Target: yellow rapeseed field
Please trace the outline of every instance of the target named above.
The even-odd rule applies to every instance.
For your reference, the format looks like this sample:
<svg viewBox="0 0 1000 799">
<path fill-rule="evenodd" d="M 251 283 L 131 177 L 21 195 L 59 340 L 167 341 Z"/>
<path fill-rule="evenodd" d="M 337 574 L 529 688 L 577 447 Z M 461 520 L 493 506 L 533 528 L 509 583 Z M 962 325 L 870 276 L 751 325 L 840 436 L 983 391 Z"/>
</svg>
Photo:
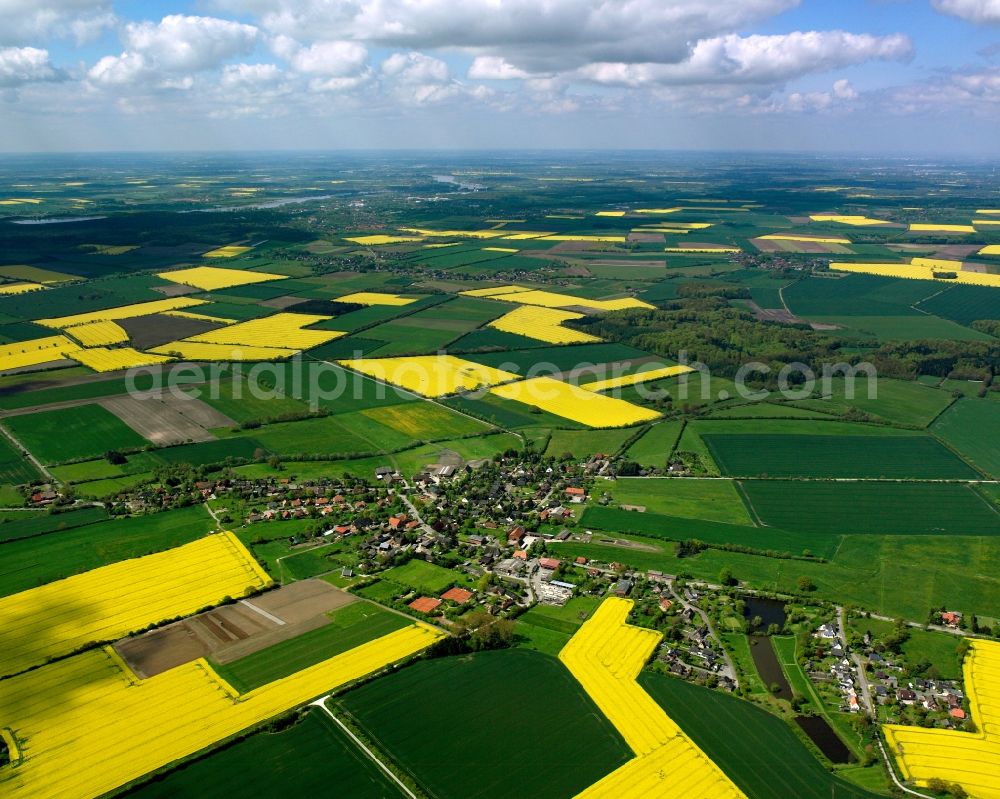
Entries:
<svg viewBox="0 0 1000 799">
<path fill-rule="evenodd" d="M 1000 209 L 980 209 L 975 212 L 979 215 L 1000 215 Z"/>
<path fill-rule="evenodd" d="M 659 413 L 616 398 L 607 397 L 550 377 L 537 377 L 496 387 L 490 390 L 498 396 L 536 407 L 553 414 L 596 428 L 622 427 L 659 418 Z"/>
<path fill-rule="evenodd" d="M 627 237 L 622 236 L 602 235 L 550 235 L 539 237 L 540 240 L 551 241 L 578 241 L 593 242 L 624 243 Z"/>
<path fill-rule="evenodd" d="M 240 597 L 250 590 L 263 588 L 272 582 L 236 537 L 229 532 L 209 536 L 167 551 L 106 566 L 0 599 L 0 676 L 14 675 L 56 656 L 64 655 L 92 642 L 113 641 L 149 625 L 179 616 L 189 615 L 228 596 Z"/>
<path fill-rule="evenodd" d="M 404 306 L 417 301 L 416 297 L 407 297 L 396 294 L 381 293 L 375 292 L 359 292 L 338 297 L 335 302 L 354 303 L 364 305 Z"/>
<path fill-rule="evenodd" d="M 694 371 L 691 367 L 683 365 L 673 365 L 639 371 L 632 374 L 582 384 L 581 388 L 591 391 L 600 392 L 615 388 L 629 386 L 644 382 L 676 376 Z"/>
<path fill-rule="evenodd" d="M 8 265 L 0 267 L 0 276 L 12 279 L 44 284 L 65 282 L 80 279 L 76 276 L 28 265 Z"/>
<path fill-rule="evenodd" d="M 914 223 L 909 226 L 910 232 L 934 232 L 964 234 L 969 233 L 976 233 L 975 228 L 971 225 L 950 224 L 928 223 Z"/>
<path fill-rule="evenodd" d="M 669 214 L 678 212 L 684 210 L 682 207 L 673 207 L 671 208 L 647 208 L 635 209 L 633 213 L 642 214 Z"/>
<path fill-rule="evenodd" d="M 568 320 L 582 318 L 582 314 L 542 307 L 522 306 L 491 322 L 488 326 L 498 330 L 528 337 L 554 344 L 582 343 L 600 341 L 596 336 L 562 327 L 562 323 Z"/>
<path fill-rule="evenodd" d="M 36 324 L 52 328 L 63 328 L 96 321 L 127 319 L 156 314 L 206 304 L 204 300 L 182 297 L 173 298 L 139 303 L 61 317 L 35 320 Z"/>
<path fill-rule="evenodd" d="M 1000 287 L 1000 275 L 965 271 L 958 271 L 958 267 L 948 268 L 925 266 L 910 264 L 873 263 L 830 263 L 831 270 L 857 272 L 887 277 L 912 279 L 936 280 L 953 284 L 963 284 L 996 287 Z M 935 276 L 936 272 L 951 272 L 955 274 L 954 278 L 941 279 Z M 935 263 L 948 263 L 939 261 Z"/>
<path fill-rule="evenodd" d="M 85 347 L 105 346 L 126 343 L 128 339 L 128 333 L 114 321 L 107 320 L 92 322 L 65 328 L 64 332 L 78 341 Z"/>
<path fill-rule="evenodd" d="M 184 340 L 172 342 L 150 349 L 149 352 L 178 357 L 190 361 L 226 362 L 231 361 L 276 361 L 289 358 L 297 354 L 300 350 L 287 348 L 205 343 Z"/>
<path fill-rule="evenodd" d="M 499 295 L 523 292 L 528 290 L 523 287 L 515 285 L 506 285 L 508 286 L 493 287 L 468 290 L 460 292 L 462 295 L 474 297 L 495 297 Z"/>
<path fill-rule="evenodd" d="M 625 211 L 600 211 L 596 212 L 595 216 L 602 217 L 624 217 L 626 213 Z"/>
<path fill-rule="evenodd" d="M 319 346 L 327 342 L 348 334 L 339 331 L 325 330 L 307 330 L 303 328 L 333 318 L 328 316 L 282 312 L 261 318 L 249 320 L 191 337 L 185 342 L 198 343 L 236 345 L 251 347 L 276 347 L 284 349 L 304 350 Z"/>
<path fill-rule="evenodd" d="M 912 779 L 924 787 L 932 777 L 959 784 L 975 799 L 1000 799 L 1000 643 L 981 640 L 969 640 L 970 647 L 964 666 L 965 687 L 977 731 L 973 733 L 926 728 L 888 725 L 883 727 L 887 742 L 905 779 Z"/>
<path fill-rule="evenodd" d="M 0 200 L 0 205 L 9 206 L 27 204 L 41 204 L 43 200 L 36 198 L 8 198 Z"/>
<path fill-rule="evenodd" d="M 288 279 L 287 275 L 246 270 L 202 266 L 160 273 L 158 277 L 180 284 L 192 286 L 207 291 L 213 291 L 221 289 L 258 283 L 267 281 Z"/>
<path fill-rule="evenodd" d="M 470 230 L 436 230 L 417 228 L 399 228 L 402 232 L 416 234 L 425 237 L 468 238 L 472 238 L 487 239 L 500 237 L 506 235 L 505 231 L 494 229 Z"/>
<path fill-rule="evenodd" d="M 442 635 L 435 628 L 416 623 L 369 642 L 289 676 L 239 696 L 203 658 L 140 681 L 110 648 L 95 650 L 45 666 L 6 681 L 0 696 L 0 716 L 17 741 L 24 742 L 22 763 L 0 772 L 0 793 L 7 799 L 93 799 L 198 751 L 423 650 Z"/>
<path fill-rule="evenodd" d="M 515 248 L 495 247 L 483 247 L 482 250 L 484 251 L 493 252 L 516 253 L 520 251 Z"/>
<path fill-rule="evenodd" d="M 57 335 L 30 340 L 0 345 L 0 371 L 3 371 L 37 365 L 65 358 L 67 352 L 79 349 L 79 345 L 62 335 Z"/>
<path fill-rule="evenodd" d="M 29 282 L 15 282 L 17 283 L 0 284 L 0 295 L 16 295 L 45 289 L 47 288 L 44 284 Z"/>
<path fill-rule="evenodd" d="M 819 214 L 810 216 L 813 221 L 820 222 L 831 222 L 853 226 L 870 226 L 890 224 L 890 221 L 872 218 L 861 215 L 847 215 Z"/>
<path fill-rule="evenodd" d="M 518 292 L 505 292 L 497 294 L 486 295 L 488 298 L 525 305 L 532 305 L 551 308 L 584 307 L 604 311 L 620 310 L 630 308 L 646 308 L 651 310 L 654 306 L 632 297 L 609 300 L 597 300 L 541 290 L 523 290 Z"/>
<path fill-rule="evenodd" d="M 645 799 L 649 797 L 680 797 L 722 799 L 746 799 L 744 795 L 720 769 L 636 682 L 639 673 L 662 639 L 660 633 L 626 624 L 633 603 L 629 599 L 607 598 L 561 650 L 559 657 L 636 755 L 634 759 L 577 795 L 577 799 Z"/>
<path fill-rule="evenodd" d="M 518 379 L 518 375 L 448 355 L 432 355 L 394 358 L 341 360 L 337 363 L 369 376 L 427 397 L 440 397 L 464 391 L 470 391 Z"/>
<path fill-rule="evenodd" d="M 737 253 L 741 252 L 740 248 L 732 247 L 666 247 L 663 252 L 674 253 L 702 253 L 706 254 L 715 253 Z"/>
<path fill-rule="evenodd" d="M 241 245 L 226 245 L 207 252 L 203 253 L 203 257 L 210 258 L 230 258 L 238 256 L 250 251 L 253 247 Z"/>
<path fill-rule="evenodd" d="M 168 362 L 173 359 L 167 356 L 144 352 L 128 347 L 109 348 L 100 346 L 95 346 L 68 352 L 66 356 L 98 372 L 107 372 L 159 364 Z"/>
<path fill-rule="evenodd" d="M 227 324 L 235 324 L 238 320 L 227 318 L 218 317 L 206 314 L 180 310 L 175 311 L 167 311 L 164 315 L 182 318 L 196 319 L 206 321 Z"/>
<path fill-rule="evenodd" d="M 554 234 L 547 232 L 519 232 L 512 234 L 503 236 L 503 240 L 525 240 L 543 238 Z"/>
<path fill-rule="evenodd" d="M 799 242 L 811 242 L 835 244 L 852 244 L 850 240 L 842 238 L 831 238 L 786 234 L 769 234 L 758 237 L 762 240 L 777 240 Z"/>
<path fill-rule="evenodd" d="M 989 245 L 979 250 L 977 254 L 982 255 L 1000 255 L 1000 245 Z"/>
<path fill-rule="evenodd" d="M 348 237 L 344 240 L 363 246 L 374 246 L 421 241 L 421 237 L 407 236 L 394 236 L 388 235 L 377 234 L 365 236 Z"/>
<path fill-rule="evenodd" d="M 711 223 L 697 222 L 693 223 L 669 222 L 658 222 L 660 223 L 648 224 L 637 228 L 633 228 L 633 232 L 667 232 L 697 230 L 707 229 L 714 225 Z"/>
<path fill-rule="evenodd" d="M 1000 226 L 1000 220 L 974 219 L 973 221 L 973 225 L 978 226 Z"/>
</svg>

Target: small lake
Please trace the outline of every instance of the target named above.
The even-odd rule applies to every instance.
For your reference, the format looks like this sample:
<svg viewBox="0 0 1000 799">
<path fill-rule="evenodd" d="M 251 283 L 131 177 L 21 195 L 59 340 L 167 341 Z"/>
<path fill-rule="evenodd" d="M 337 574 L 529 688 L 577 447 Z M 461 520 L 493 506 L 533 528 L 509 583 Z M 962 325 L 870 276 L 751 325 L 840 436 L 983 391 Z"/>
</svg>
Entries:
<svg viewBox="0 0 1000 799">
<path fill-rule="evenodd" d="M 784 601 L 752 596 L 744 597 L 744 617 L 749 620 L 759 616 L 762 620 L 761 629 L 765 630 L 772 624 L 776 624 L 779 628 L 784 627 L 787 617 Z"/>
<path fill-rule="evenodd" d="M 60 224 L 84 222 L 106 219 L 106 216 L 84 216 L 80 217 L 60 217 L 36 219 L 27 219 L 11 220 L 13 224 L 24 225 L 39 225 Z"/>
<path fill-rule="evenodd" d="M 770 690 L 772 685 L 776 685 L 780 688 L 773 696 L 790 701 L 793 696 L 791 687 L 777 657 L 770 637 L 764 636 L 750 636 L 749 641 L 751 655 L 757 670 L 764 683 L 765 687 Z"/>
<path fill-rule="evenodd" d="M 854 762 L 854 755 L 843 742 L 825 719 L 819 716 L 799 716 L 794 719 L 798 725 L 832 763 L 839 764 Z"/>
</svg>

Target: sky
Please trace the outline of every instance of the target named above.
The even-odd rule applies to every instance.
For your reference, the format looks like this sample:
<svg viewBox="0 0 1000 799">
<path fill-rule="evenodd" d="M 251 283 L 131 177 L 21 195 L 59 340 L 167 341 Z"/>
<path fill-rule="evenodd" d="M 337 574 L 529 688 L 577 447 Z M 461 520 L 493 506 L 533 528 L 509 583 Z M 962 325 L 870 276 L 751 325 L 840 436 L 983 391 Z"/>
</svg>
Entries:
<svg viewBox="0 0 1000 799">
<path fill-rule="evenodd" d="M 0 0 L 0 152 L 327 149 L 708 149 L 1000 156 L 1000 0 L 190 0 Z"/>
</svg>

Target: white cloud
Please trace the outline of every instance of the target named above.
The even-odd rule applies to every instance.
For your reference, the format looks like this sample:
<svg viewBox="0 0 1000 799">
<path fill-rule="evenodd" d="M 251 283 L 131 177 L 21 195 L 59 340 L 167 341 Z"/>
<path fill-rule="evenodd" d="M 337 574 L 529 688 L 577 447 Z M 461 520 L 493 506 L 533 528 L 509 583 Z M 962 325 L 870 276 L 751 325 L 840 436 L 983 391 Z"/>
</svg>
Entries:
<svg viewBox="0 0 1000 799">
<path fill-rule="evenodd" d="M 85 41 L 114 21 L 110 0 L 0 0 L 0 44 L 22 43 L 57 36 L 74 35 L 78 41 Z"/>
<path fill-rule="evenodd" d="M 51 64 L 47 50 L 30 47 L 9 47 L 0 49 L 0 87 L 7 88 L 15 88 L 30 83 L 50 81 L 57 80 L 60 76 L 56 69 Z"/>
<path fill-rule="evenodd" d="M 228 89 L 237 89 L 242 88 L 251 89 L 274 84 L 281 80 L 283 73 L 275 64 L 250 64 L 241 63 L 225 65 L 219 82 L 221 87 Z"/>
<path fill-rule="evenodd" d="M 272 49 L 280 56 L 286 59 L 297 72 L 342 77 L 356 75 L 367 66 L 368 51 L 363 45 L 348 41 L 323 41 L 305 47 L 289 37 L 279 36 L 272 43 Z"/>
<path fill-rule="evenodd" d="M 252 52 L 259 37 L 259 30 L 254 26 L 211 17 L 168 15 L 158 23 L 147 21 L 128 24 L 122 33 L 125 49 L 119 56 L 104 56 L 86 72 L 90 86 L 110 87 L 137 84 L 159 88 L 186 89 L 191 87 L 193 81 L 185 80 L 193 74 L 219 67 L 226 60 Z"/>
<path fill-rule="evenodd" d="M 810 31 L 776 35 L 726 36 L 698 41 L 689 59 L 680 64 L 658 64 L 598 63 L 587 65 L 576 72 L 579 77 L 601 84 L 634 87 L 649 85 L 689 85 L 703 83 L 776 84 L 812 73 L 823 72 L 872 60 L 904 60 L 912 56 L 912 45 L 908 37 L 898 34 L 882 37 L 838 31 Z"/>
<path fill-rule="evenodd" d="M 209 17 L 178 15 L 168 15 L 158 23 L 147 22 L 131 23 L 126 27 L 124 35 L 126 50 L 140 54 L 158 68 L 175 72 L 194 72 L 214 67 L 227 59 L 252 52 L 260 32 L 256 27 L 229 20 Z"/>
<path fill-rule="evenodd" d="M 846 100 L 852 100 L 857 99 L 858 93 L 847 79 L 840 79 L 835 82 L 833 86 L 833 95 L 839 99 Z"/>
<path fill-rule="evenodd" d="M 669 63 L 685 59 L 692 41 L 739 29 L 799 5 L 799 0 L 545 0 L 462 0 L 378 0 L 215 0 L 220 7 L 256 15 L 266 29 L 304 41 L 319 39 L 346 39 L 420 50 L 441 48 L 466 49 L 477 55 L 502 55 L 514 66 L 531 71 L 573 68 L 592 61 L 608 61 Z"/>
<path fill-rule="evenodd" d="M 415 84 L 443 83 L 450 80 L 450 72 L 448 66 L 445 62 L 418 52 L 394 53 L 384 60 L 380 66 L 382 74 L 393 79 L 396 83 Z"/>
<path fill-rule="evenodd" d="M 523 79 L 531 77 L 530 73 L 511 64 L 502 57 L 498 56 L 477 56 L 473 61 L 468 70 L 467 77 L 476 80 L 500 80 Z"/>
<path fill-rule="evenodd" d="M 1000 23 L 1000 0 L 933 0 L 932 4 L 936 10 L 976 23 Z"/>
</svg>

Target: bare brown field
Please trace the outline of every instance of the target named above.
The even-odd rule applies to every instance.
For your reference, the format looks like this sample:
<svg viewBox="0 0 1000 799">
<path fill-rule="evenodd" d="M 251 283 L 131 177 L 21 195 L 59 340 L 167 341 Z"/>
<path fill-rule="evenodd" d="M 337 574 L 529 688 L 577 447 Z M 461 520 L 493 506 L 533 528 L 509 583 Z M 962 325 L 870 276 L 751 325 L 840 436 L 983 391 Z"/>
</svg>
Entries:
<svg viewBox="0 0 1000 799">
<path fill-rule="evenodd" d="M 157 314 L 122 320 L 118 323 L 126 330 L 134 347 L 141 350 L 152 348 L 217 329 L 223 325 L 205 320 Z"/>
<path fill-rule="evenodd" d="M 648 243 L 665 243 L 665 236 L 661 233 L 632 232 L 627 235 L 627 242 Z"/>
<path fill-rule="evenodd" d="M 171 405 L 156 397 L 144 399 L 128 396 L 121 396 L 100 400 L 99 404 L 114 415 L 140 435 L 155 444 L 162 446 L 191 442 L 201 442 L 215 440 L 215 436 L 202 426 L 183 415 Z"/>
</svg>

